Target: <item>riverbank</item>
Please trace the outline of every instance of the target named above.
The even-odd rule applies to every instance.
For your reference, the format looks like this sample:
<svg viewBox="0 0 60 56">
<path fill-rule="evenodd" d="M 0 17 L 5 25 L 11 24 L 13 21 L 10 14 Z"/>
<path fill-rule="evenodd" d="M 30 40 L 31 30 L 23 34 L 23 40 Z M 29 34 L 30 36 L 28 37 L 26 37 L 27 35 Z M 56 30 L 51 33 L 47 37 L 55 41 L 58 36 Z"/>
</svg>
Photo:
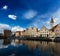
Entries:
<svg viewBox="0 0 60 56">
<path fill-rule="evenodd" d="M 11 39 L 9 40 L 14 39 L 25 40 L 30 40 L 41 41 L 51 41 L 56 42 L 60 42 L 60 37 L 57 37 L 54 39 L 47 37 L 6 37 L 2 36 L 4 37 L 0 37 L 0 39 Z"/>
<path fill-rule="evenodd" d="M 27 38 L 29 37 L 25 38 L 28 40 L 32 40 L 41 41 L 53 41 L 51 39 L 43 37 L 37 37 Z"/>
</svg>

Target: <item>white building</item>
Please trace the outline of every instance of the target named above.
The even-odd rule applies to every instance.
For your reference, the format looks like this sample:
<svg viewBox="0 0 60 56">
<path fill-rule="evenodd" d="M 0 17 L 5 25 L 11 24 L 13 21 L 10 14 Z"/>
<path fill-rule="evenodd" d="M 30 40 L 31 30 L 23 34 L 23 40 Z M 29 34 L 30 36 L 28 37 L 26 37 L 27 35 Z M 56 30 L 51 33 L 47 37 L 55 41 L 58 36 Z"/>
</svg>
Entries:
<svg viewBox="0 0 60 56">
<path fill-rule="evenodd" d="M 44 25 L 39 31 L 40 37 L 48 37 L 49 35 L 49 31 Z"/>
</svg>

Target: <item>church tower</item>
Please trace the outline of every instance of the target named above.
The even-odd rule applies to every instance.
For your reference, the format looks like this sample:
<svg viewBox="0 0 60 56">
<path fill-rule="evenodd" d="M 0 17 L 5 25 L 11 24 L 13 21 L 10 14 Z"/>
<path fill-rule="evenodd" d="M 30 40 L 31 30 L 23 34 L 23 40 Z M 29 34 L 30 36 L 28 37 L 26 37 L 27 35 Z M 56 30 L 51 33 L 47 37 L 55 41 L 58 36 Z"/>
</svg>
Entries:
<svg viewBox="0 0 60 56">
<path fill-rule="evenodd" d="M 54 25 L 54 21 L 53 18 L 51 18 L 50 25 L 50 26 L 52 29 Z"/>
</svg>

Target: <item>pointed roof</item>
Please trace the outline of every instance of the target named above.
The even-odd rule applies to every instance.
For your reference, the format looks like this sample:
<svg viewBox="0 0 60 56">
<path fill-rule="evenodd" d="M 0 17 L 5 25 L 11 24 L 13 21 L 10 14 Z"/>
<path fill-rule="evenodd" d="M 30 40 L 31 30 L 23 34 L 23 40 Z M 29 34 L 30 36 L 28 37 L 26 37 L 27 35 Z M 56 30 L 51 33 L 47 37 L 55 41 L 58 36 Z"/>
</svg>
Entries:
<svg viewBox="0 0 60 56">
<path fill-rule="evenodd" d="M 51 19 L 50 23 L 54 23 L 53 17 L 51 17 Z"/>
<path fill-rule="evenodd" d="M 54 29 L 60 25 L 60 23 L 58 24 L 51 29 L 50 30 L 54 31 Z"/>
<path fill-rule="evenodd" d="M 44 29 L 48 30 L 44 25 L 40 30 Z"/>
</svg>

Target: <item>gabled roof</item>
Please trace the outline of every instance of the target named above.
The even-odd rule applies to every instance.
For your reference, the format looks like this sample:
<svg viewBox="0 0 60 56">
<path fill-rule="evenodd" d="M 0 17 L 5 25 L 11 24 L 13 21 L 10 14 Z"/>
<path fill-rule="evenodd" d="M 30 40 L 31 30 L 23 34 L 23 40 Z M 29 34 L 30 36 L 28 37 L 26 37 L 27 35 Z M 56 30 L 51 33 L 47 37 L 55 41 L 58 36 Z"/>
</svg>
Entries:
<svg viewBox="0 0 60 56">
<path fill-rule="evenodd" d="M 44 25 L 40 30 L 44 29 L 48 30 L 48 27 L 47 29 Z"/>
<path fill-rule="evenodd" d="M 58 24 L 51 29 L 50 30 L 54 31 L 55 28 L 59 25 L 60 25 L 60 23 Z"/>
</svg>

